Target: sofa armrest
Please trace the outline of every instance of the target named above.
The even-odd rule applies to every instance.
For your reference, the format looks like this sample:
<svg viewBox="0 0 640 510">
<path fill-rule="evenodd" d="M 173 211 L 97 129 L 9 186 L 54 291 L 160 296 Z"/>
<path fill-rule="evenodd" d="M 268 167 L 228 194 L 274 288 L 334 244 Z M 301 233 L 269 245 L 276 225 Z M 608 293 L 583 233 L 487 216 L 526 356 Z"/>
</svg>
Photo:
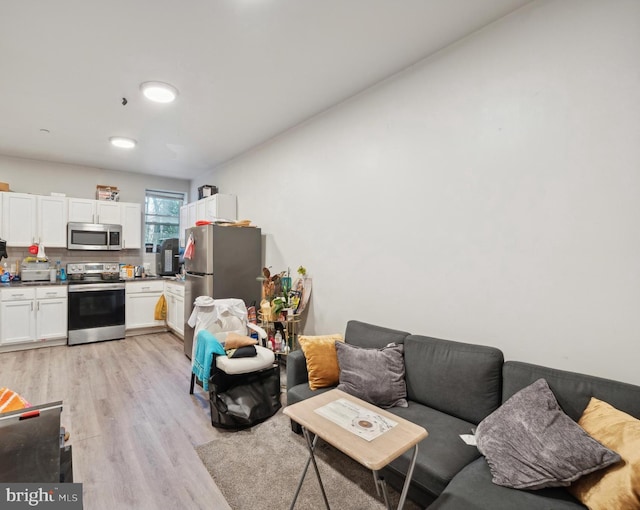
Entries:
<svg viewBox="0 0 640 510">
<path fill-rule="evenodd" d="M 287 357 L 287 364 L 286 368 L 287 372 L 287 390 L 295 386 L 308 382 L 308 374 L 306 364 L 306 360 L 302 351 L 303 350 L 294 350 L 289 353 Z"/>
</svg>

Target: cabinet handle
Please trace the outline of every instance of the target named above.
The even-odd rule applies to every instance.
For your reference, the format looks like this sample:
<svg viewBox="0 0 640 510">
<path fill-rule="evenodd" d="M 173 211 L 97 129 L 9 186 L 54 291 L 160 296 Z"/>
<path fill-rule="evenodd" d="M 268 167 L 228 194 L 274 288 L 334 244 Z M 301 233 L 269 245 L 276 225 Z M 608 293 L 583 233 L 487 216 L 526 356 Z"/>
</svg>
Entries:
<svg viewBox="0 0 640 510">
<path fill-rule="evenodd" d="M 24 296 L 24 293 L 17 293 L 13 294 L 13 297 L 15 298 Z"/>
<path fill-rule="evenodd" d="M 33 300 L 31 303 L 31 311 L 34 311 Z"/>
<path fill-rule="evenodd" d="M 55 296 L 56 294 L 56 292 L 46 292 L 46 295 L 49 296 Z"/>
<path fill-rule="evenodd" d="M 41 310 L 40 309 L 40 302 L 37 302 L 37 311 Z"/>
</svg>

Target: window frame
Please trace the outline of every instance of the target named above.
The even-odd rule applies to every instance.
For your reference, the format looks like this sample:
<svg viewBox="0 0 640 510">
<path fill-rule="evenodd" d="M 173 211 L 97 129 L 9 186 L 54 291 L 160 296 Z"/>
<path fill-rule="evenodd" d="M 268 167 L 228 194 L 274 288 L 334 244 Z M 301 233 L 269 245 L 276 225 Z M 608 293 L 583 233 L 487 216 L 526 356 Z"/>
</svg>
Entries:
<svg viewBox="0 0 640 510">
<path fill-rule="evenodd" d="M 153 246 L 159 245 L 161 240 L 174 237 L 179 238 L 180 222 L 180 208 L 187 204 L 187 193 L 182 191 L 164 190 L 149 188 L 145 189 L 144 216 L 144 242 L 145 246 L 149 244 Z M 153 212 L 149 211 L 149 206 L 153 198 L 157 199 L 174 200 L 178 203 L 176 214 L 162 214 L 158 211 Z M 164 227 L 168 230 L 173 230 L 177 225 L 177 231 L 175 236 L 168 237 L 164 236 L 160 237 L 159 232 L 154 230 L 150 234 L 149 226 L 158 227 Z M 171 217 L 172 221 L 165 221 Z M 174 219 L 178 219 L 176 223 Z M 154 220 L 150 221 L 151 217 Z"/>
</svg>

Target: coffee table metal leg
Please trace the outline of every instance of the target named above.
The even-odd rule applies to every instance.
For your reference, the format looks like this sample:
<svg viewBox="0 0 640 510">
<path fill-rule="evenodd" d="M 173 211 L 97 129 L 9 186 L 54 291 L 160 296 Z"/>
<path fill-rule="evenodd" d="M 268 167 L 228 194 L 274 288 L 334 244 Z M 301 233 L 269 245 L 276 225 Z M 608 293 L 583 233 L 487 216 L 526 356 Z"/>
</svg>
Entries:
<svg viewBox="0 0 640 510">
<path fill-rule="evenodd" d="M 418 451 L 418 444 L 415 444 L 414 450 L 410 464 L 406 476 L 404 485 L 402 491 L 398 506 L 398 510 L 402 510 L 407 496 L 408 490 L 412 477 L 417 457 Z"/>
<path fill-rule="evenodd" d="M 389 501 L 387 487 L 384 478 L 380 476 L 378 471 L 373 470 L 374 481 L 376 487 L 377 495 L 380 496 L 380 489 L 382 489 L 382 494 L 384 498 L 385 506 L 387 510 L 391 510 L 391 506 Z"/>
<path fill-rule="evenodd" d="M 327 498 L 314 455 L 314 450 L 318 440 L 317 434 L 312 441 L 308 431 L 305 427 L 302 427 L 302 431 L 306 441 L 309 452 L 309 458 L 308 458 L 303 471 L 291 505 L 289 510 L 293 510 L 310 464 L 312 462 L 315 470 L 322 494 L 327 510 L 330 510 L 329 504 Z"/>
</svg>

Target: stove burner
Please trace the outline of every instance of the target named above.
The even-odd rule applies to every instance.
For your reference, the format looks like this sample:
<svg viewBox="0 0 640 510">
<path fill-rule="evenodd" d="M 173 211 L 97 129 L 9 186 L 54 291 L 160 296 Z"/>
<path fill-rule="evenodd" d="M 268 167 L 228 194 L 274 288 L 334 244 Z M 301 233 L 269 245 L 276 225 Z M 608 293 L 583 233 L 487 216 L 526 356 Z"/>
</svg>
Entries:
<svg viewBox="0 0 640 510">
<path fill-rule="evenodd" d="M 69 282 L 74 284 L 83 283 L 120 282 L 119 266 L 119 262 L 85 262 L 83 263 L 71 263 L 67 265 L 67 271 Z"/>
</svg>

